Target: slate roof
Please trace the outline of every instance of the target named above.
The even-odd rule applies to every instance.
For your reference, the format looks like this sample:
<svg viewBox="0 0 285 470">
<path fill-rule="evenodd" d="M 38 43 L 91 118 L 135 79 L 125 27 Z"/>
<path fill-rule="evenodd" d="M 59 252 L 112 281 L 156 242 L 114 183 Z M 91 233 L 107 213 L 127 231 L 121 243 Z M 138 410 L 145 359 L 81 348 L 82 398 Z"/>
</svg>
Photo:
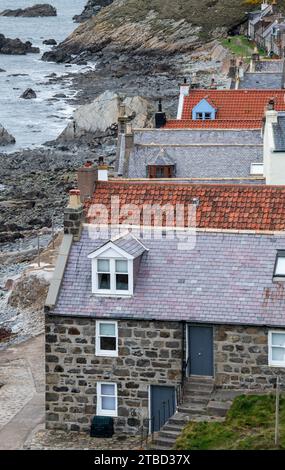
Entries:
<svg viewBox="0 0 285 470">
<path fill-rule="evenodd" d="M 255 66 L 256 72 L 265 72 L 282 73 L 284 64 L 284 60 L 278 59 L 272 59 L 268 60 L 261 60 L 255 63 Z"/>
<path fill-rule="evenodd" d="M 283 74 L 275 72 L 275 73 L 258 72 L 256 73 L 244 73 L 244 79 L 239 82 L 239 89 L 254 89 L 258 88 L 265 89 L 274 89 L 282 87 L 282 82 Z"/>
<path fill-rule="evenodd" d="M 141 241 L 140 241 L 130 233 L 128 233 L 112 241 L 114 245 L 120 248 L 135 258 L 142 255 L 146 250 L 146 248 L 142 243 Z"/>
<path fill-rule="evenodd" d="M 283 116 L 278 116 L 278 122 L 272 124 L 273 132 L 274 146 L 274 150 L 277 151 L 281 151 L 285 152 L 285 115 Z"/>
<path fill-rule="evenodd" d="M 285 249 L 285 236 L 250 234 L 197 232 L 196 247 L 191 250 L 177 250 L 177 240 L 165 239 L 143 240 L 150 250 L 143 254 L 137 275 L 134 296 L 129 298 L 98 297 L 91 292 L 91 260 L 87 259 L 88 254 L 102 244 L 102 240 L 95 240 L 85 226 L 80 241 L 73 243 L 64 276 L 57 303 L 50 313 L 63 315 L 80 317 L 145 319 L 176 321 L 183 320 L 191 322 L 254 325 L 285 326 L 285 285 L 281 282 L 273 282 L 272 277 L 277 249 Z"/>
<path fill-rule="evenodd" d="M 145 178 L 147 174 L 147 166 L 156 164 L 167 165 L 175 165 L 175 178 L 239 178 L 250 177 L 251 163 L 263 163 L 263 148 L 261 144 L 242 144 L 242 140 L 237 144 L 207 144 L 207 134 L 204 142 L 182 146 L 177 145 L 165 146 L 169 158 L 164 163 L 161 159 L 157 160 L 157 156 L 158 148 L 153 145 L 135 145 L 133 150 L 130 155 L 126 167 L 126 176 L 132 178 Z M 177 142 L 179 142 L 179 135 L 177 135 Z M 191 135 L 188 140 L 191 141 Z"/>
<path fill-rule="evenodd" d="M 150 165 L 161 166 L 170 165 L 174 165 L 174 160 L 170 157 L 169 152 L 168 152 L 163 148 L 161 148 L 157 149 L 157 147 L 151 156 L 147 164 Z M 145 176 L 145 170 L 144 172 L 143 177 Z"/>
<path fill-rule="evenodd" d="M 200 202 L 196 214 L 196 221 L 197 227 L 204 228 L 234 229 L 243 230 L 285 230 L 285 186 L 273 186 L 194 184 L 171 182 L 158 182 L 154 180 L 135 181 L 129 180 L 112 180 L 108 182 L 98 182 L 93 197 L 84 204 L 88 223 L 98 220 L 97 211 L 102 204 L 106 207 L 108 219 L 101 218 L 101 223 L 109 223 L 111 215 L 111 203 L 115 204 L 117 209 L 121 209 L 127 204 L 133 204 L 142 211 L 144 205 L 149 204 L 175 205 L 180 204 L 187 206 L 193 203 L 193 200 L 198 198 Z M 123 223 L 130 214 L 120 213 L 119 223 Z M 188 224 L 188 214 L 185 210 L 185 225 Z"/>
</svg>

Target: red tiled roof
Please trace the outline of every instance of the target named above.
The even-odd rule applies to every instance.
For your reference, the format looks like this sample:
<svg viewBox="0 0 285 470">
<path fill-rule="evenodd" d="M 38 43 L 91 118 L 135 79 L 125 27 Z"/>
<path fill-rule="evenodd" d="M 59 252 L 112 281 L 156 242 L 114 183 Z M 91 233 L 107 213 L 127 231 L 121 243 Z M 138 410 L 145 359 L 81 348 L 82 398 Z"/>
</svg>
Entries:
<svg viewBox="0 0 285 470">
<path fill-rule="evenodd" d="M 224 119 L 218 120 L 188 120 L 168 120 L 164 128 L 171 129 L 184 128 L 202 128 L 209 129 L 207 128 L 224 129 L 260 129 L 262 121 L 260 120 L 222 120 Z"/>
<path fill-rule="evenodd" d="M 122 180 L 112 181 L 106 182 L 98 182 L 93 197 L 85 206 L 88 222 L 92 223 L 97 214 L 97 207 L 92 216 L 89 208 L 97 204 L 106 206 L 110 215 L 111 198 L 115 196 L 119 197 L 120 208 L 126 204 L 135 204 L 141 209 L 144 204 L 181 204 L 185 205 L 192 204 L 194 198 L 199 198 L 199 204 L 196 215 L 197 227 L 202 228 L 236 229 L 241 230 L 285 230 L 285 187 L 281 186 L 226 185 L 196 184 L 190 184 L 173 182 L 165 183 L 142 181 L 138 182 Z M 124 215 L 120 219 L 120 223 L 124 223 Z"/>
<path fill-rule="evenodd" d="M 185 96 L 182 117 L 182 119 L 178 125 L 173 120 L 167 121 L 166 128 L 174 128 L 181 127 L 185 124 L 186 127 L 191 127 L 204 128 L 202 127 L 234 128 L 237 126 L 243 128 L 258 128 L 262 127 L 262 121 L 268 101 L 273 98 L 275 101 L 275 108 L 279 111 L 285 110 L 285 90 L 190 90 L 189 96 Z M 216 116 L 217 120 L 209 121 L 192 121 L 192 110 L 202 99 L 206 99 L 216 107 L 217 111 Z M 234 120 L 237 124 L 232 124 Z"/>
</svg>

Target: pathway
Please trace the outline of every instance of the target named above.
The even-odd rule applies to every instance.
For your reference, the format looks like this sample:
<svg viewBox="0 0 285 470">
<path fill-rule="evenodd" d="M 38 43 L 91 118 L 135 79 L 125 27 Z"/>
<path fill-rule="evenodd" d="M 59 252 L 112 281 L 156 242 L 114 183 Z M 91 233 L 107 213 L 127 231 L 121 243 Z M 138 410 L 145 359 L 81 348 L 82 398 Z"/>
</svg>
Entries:
<svg viewBox="0 0 285 470">
<path fill-rule="evenodd" d="M 0 450 L 22 449 L 24 444 L 35 429 L 44 422 L 44 336 L 40 335 L 31 339 L 24 343 L 10 347 L 0 352 Z"/>
</svg>

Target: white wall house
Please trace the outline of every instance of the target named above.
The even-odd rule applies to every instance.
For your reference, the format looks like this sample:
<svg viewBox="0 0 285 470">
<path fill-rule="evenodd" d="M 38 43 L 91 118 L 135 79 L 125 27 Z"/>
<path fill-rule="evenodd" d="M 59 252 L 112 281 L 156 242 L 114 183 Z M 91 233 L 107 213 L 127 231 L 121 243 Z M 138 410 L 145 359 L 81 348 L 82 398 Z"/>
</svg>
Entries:
<svg viewBox="0 0 285 470">
<path fill-rule="evenodd" d="M 278 112 L 273 109 L 267 111 L 263 137 L 264 141 L 264 175 L 266 179 L 266 184 L 271 185 L 285 185 L 285 112 Z"/>
</svg>

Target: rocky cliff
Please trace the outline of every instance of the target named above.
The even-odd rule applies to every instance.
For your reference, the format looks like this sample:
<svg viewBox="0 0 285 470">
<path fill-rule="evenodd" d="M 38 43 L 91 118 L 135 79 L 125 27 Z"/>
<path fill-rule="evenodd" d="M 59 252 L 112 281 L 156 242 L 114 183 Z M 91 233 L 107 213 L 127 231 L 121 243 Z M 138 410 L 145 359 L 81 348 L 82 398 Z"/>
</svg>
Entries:
<svg viewBox="0 0 285 470">
<path fill-rule="evenodd" d="M 114 51 L 150 54 L 158 54 L 162 52 L 166 54 L 188 51 L 205 42 L 223 35 L 230 29 L 245 20 L 245 11 L 251 7 L 240 0 L 177 0 L 173 3 L 173 0 L 115 0 L 112 4 L 104 8 L 94 17 L 80 25 L 57 49 L 62 54 L 94 54 L 100 51 Z"/>
</svg>

